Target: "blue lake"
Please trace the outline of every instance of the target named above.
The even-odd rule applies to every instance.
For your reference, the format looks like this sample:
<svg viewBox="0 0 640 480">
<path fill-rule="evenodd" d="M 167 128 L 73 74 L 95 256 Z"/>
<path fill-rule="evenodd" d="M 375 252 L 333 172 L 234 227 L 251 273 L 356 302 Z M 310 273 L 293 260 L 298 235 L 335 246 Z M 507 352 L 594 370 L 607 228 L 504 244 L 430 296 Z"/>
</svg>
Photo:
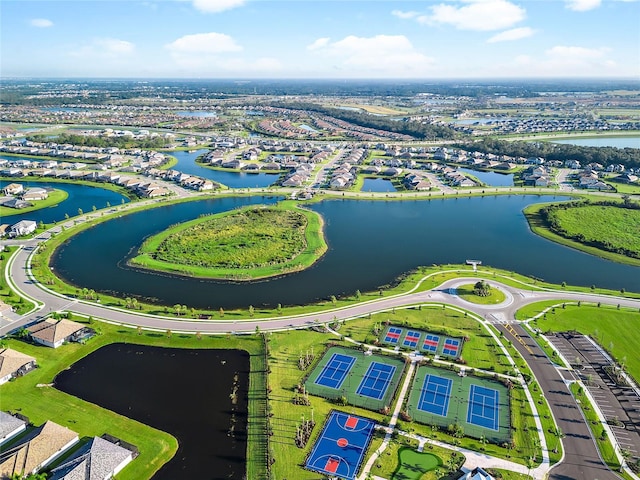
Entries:
<svg viewBox="0 0 640 480">
<path fill-rule="evenodd" d="M 191 117 L 215 117 L 219 116 L 214 112 L 204 111 L 179 111 L 175 113 L 180 116 Z"/>
<path fill-rule="evenodd" d="M 640 148 L 640 136 L 626 137 L 615 137 L 609 136 L 607 137 L 604 136 L 600 137 L 565 139 L 551 140 L 555 143 L 569 144 L 581 146 L 600 147 L 633 148 Z"/>
<path fill-rule="evenodd" d="M 489 186 L 494 186 L 498 187 L 507 186 L 513 186 L 513 174 L 505 174 L 494 172 L 487 172 L 463 168 L 458 169 L 464 173 L 475 176 L 482 182 Z"/>
<path fill-rule="evenodd" d="M 325 201 L 309 206 L 323 216 L 329 250 L 314 266 L 304 271 L 272 279 L 247 283 L 222 282 L 151 273 L 128 267 L 127 261 L 146 238 L 178 222 L 255 203 L 274 203 L 276 197 L 226 197 L 166 206 L 110 220 L 74 236 L 56 252 L 52 264 L 56 272 L 72 284 L 122 296 L 135 295 L 163 305 L 183 304 L 197 308 L 224 309 L 309 303 L 330 297 L 353 294 L 356 290 L 369 291 L 393 282 L 400 275 L 422 265 L 462 263 L 469 258 L 480 259 L 486 264 L 553 282 L 587 286 L 594 284 L 601 287 L 640 292 L 640 268 L 611 262 L 546 240 L 532 233 L 521 210 L 530 203 L 558 201 L 566 196 L 502 196 L 400 201 L 344 200 Z"/>
<path fill-rule="evenodd" d="M 120 205 L 123 201 L 127 203 L 129 199 L 119 193 L 96 186 L 81 185 L 69 183 L 48 182 L 8 181 L 0 181 L 0 189 L 10 183 L 22 183 L 26 188 L 33 187 L 57 189 L 66 191 L 68 195 L 67 199 L 57 205 L 35 211 L 2 217 L 2 223 L 16 223 L 22 220 L 32 220 L 37 222 L 52 223 L 65 220 L 65 213 L 71 217 L 77 216 L 79 208 L 85 213 L 91 212 L 94 206 L 98 209 L 106 208 L 108 202 L 112 206 Z"/>
<path fill-rule="evenodd" d="M 362 192 L 395 192 L 397 191 L 391 181 L 381 178 L 365 178 L 363 185 L 361 189 Z"/>
<path fill-rule="evenodd" d="M 179 151 L 167 152 L 171 155 L 176 157 L 178 161 L 177 165 L 173 168 L 187 174 L 209 179 L 216 182 L 223 184 L 231 188 L 263 188 L 271 185 L 279 179 L 279 174 L 254 173 L 236 172 L 215 170 L 198 165 L 195 161 L 197 157 L 209 151 L 205 149 L 194 151 Z"/>
</svg>

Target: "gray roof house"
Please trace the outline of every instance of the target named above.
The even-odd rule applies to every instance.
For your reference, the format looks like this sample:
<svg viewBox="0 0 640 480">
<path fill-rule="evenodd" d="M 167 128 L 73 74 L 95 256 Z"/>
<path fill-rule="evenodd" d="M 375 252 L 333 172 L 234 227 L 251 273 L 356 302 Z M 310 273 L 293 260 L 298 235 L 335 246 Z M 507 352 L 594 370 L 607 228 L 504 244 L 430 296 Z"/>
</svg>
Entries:
<svg viewBox="0 0 640 480">
<path fill-rule="evenodd" d="M 8 413 L 0 411 L 0 445 L 9 439 L 13 437 L 26 429 L 26 422 L 19 418 L 13 416 Z"/>
<path fill-rule="evenodd" d="M 121 446 L 99 437 L 94 437 L 73 454 L 70 458 L 51 471 L 51 475 L 48 480 L 102 480 L 111 479 L 127 465 L 133 458 L 133 452 Z"/>
</svg>

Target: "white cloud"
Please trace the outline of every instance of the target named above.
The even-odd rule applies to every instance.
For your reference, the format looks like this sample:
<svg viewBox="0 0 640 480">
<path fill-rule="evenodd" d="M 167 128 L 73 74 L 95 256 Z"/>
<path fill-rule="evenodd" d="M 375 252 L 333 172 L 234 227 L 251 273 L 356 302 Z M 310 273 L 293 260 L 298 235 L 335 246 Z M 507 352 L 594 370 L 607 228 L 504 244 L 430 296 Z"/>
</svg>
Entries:
<svg viewBox="0 0 640 480">
<path fill-rule="evenodd" d="M 330 38 L 328 37 L 321 37 L 323 38 L 319 38 L 311 44 L 307 46 L 308 51 L 309 50 L 315 50 L 320 49 L 327 46 L 329 44 Z"/>
<path fill-rule="evenodd" d="M 406 12 L 398 10 L 394 10 L 390 13 L 395 16 L 402 19 L 412 19 L 417 17 L 420 16 L 420 13 L 415 11 L 408 11 Z"/>
<path fill-rule="evenodd" d="M 193 0 L 193 5 L 196 9 L 205 13 L 217 13 L 239 7 L 245 4 L 245 0 Z"/>
<path fill-rule="evenodd" d="M 611 49 L 606 47 L 590 48 L 575 46 L 558 45 L 546 50 L 542 55 L 519 55 L 510 62 L 496 66 L 501 73 L 506 76 L 527 77 L 605 77 L 628 76 L 630 72 L 628 66 L 614 60 Z"/>
<path fill-rule="evenodd" d="M 565 61 L 580 62 L 602 58 L 610 49 L 603 47 L 592 49 L 583 47 L 571 46 L 555 46 L 545 52 L 551 58 Z"/>
<path fill-rule="evenodd" d="M 260 57 L 256 59 L 248 59 L 237 55 L 244 50 L 230 35 L 214 32 L 183 36 L 164 46 L 170 53 L 175 64 L 190 75 L 214 77 L 219 76 L 227 77 L 249 75 L 276 75 L 283 69 L 279 60 L 271 57 Z"/>
<path fill-rule="evenodd" d="M 494 43 L 506 41 L 513 41 L 529 37 L 535 34 L 535 30 L 529 27 L 522 27 L 505 31 L 497 34 L 488 39 L 486 43 Z"/>
<path fill-rule="evenodd" d="M 506 0 L 463 0 L 464 6 L 453 4 L 441 4 L 430 7 L 431 14 L 416 17 L 420 23 L 432 25 L 444 24 L 453 26 L 459 30 L 490 31 L 508 28 L 527 18 L 525 9 Z"/>
<path fill-rule="evenodd" d="M 378 35 L 371 37 L 359 37 L 351 35 L 334 42 L 323 38 L 316 41 L 307 48 L 314 51 L 318 55 L 333 63 L 334 70 L 338 71 L 340 75 L 354 77 L 367 75 L 393 77 L 415 77 L 424 75 L 433 69 L 434 60 L 416 50 L 409 40 L 404 35 Z"/>
<path fill-rule="evenodd" d="M 566 8 L 575 11 L 586 11 L 591 10 L 597 8 L 601 5 L 601 0 L 565 0 Z"/>
<path fill-rule="evenodd" d="M 111 38 L 97 38 L 75 50 L 70 51 L 70 55 L 76 57 L 81 57 L 101 59 L 116 58 L 120 58 L 131 55 L 135 51 L 135 46 L 133 43 L 123 40 Z"/>
<path fill-rule="evenodd" d="M 232 37 L 221 33 L 211 32 L 198 34 L 186 35 L 177 39 L 171 43 L 164 46 L 174 54 L 216 54 L 241 51 L 242 47 L 236 43 Z"/>
<path fill-rule="evenodd" d="M 54 25 L 52 21 L 48 19 L 40 18 L 35 18 L 30 20 L 30 25 L 34 27 L 41 28 L 46 28 L 51 27 Z"/>
</svg>

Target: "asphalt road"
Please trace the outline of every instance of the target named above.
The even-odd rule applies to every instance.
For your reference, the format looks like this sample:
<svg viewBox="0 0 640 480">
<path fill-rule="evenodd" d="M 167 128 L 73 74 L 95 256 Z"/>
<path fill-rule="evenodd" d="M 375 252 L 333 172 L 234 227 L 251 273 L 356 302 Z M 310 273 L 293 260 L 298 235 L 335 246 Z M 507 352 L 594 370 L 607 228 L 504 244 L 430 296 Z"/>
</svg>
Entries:
<svg viewBox="0 0 640 480">
<path fill-rule="evenodd" d="M 564 436 L 562 443 L 564 450 L 564 460 L 551 470 L 548 479 L 553 480 L 576 480 L 580 479 L 599 480 L 613 480 L 621 478 L 611 471 L 600 459 L 596 445 L 589 428 L 585 421 L 581 411 L 560 373 L 537 344 L 520 325 L 513 325 L 514 329 L 529 347 L 534 354 L 529 353 L 523 345 L 516 341 L 512 343 L 518 350 L 532 370 L 539 384 L 544 396 L 548 402 L 558 425 Z M 506 338 L 514 339 L 502 324 L 497 327 L 504 333 Z M 551 449 L 555 448 L 554 444 L 547 446 Z"/>
</svg>

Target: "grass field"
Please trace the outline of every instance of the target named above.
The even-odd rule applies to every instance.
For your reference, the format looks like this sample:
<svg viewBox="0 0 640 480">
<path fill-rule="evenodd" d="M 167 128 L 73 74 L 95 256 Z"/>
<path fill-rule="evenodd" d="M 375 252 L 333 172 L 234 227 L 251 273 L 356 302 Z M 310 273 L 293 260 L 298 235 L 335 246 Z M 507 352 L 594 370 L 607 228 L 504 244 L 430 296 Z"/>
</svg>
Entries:
<svg viewBox="0 0 640 480">
<path fill-rule="evenodd" d="M 48 192 L 48 198 L 41 200 L 32 200 L 28 202 L 32 204 L 32 206 L 18 209 L 0 206 L 0 218 L 6 219 L 6 218 L 11 216 L 35 211 L 50 207 L 56 206 L 68 198 L 68 194 L 66 191 L 55 189 L 55 190 Z"/>
<path fill-rule="evenodd" d="M 461 286 L 456 288 L 456 294 L 466 301 L 473 303 L 486 305 L 490 305 L 502 303 L 506 298 L 505 294 L 499 289 L 491 287 L 489 295 L 485 296 L 480 296 L 474 293 L 474 285 L 471 284 Z"/>
<path fill-rule="evenodd" d="M 543 219 L 540 210 L 548 205 L 542 204 L 529 205 L 524 210 L 525 216 L 533 232 L 547 239 L 575 249 L 613 261 L 634 265 L 640 265 L 640 258 L 635 258 L 611 251 L 615 248 L 630 248 L 640 256 L 640 238 L 634 232 L 633 227 L 636 233 L 640 227 L 640 210 L 633 210 L 600 206 L 579 207 L 579 211 L 571 212 L 574 208 L 562 210 L 558 221 L 562 223 L 564 229 L 568 228 L 571 233 L 563 234 L 551 229 L 547 221 Z M 585 242 L 595 242 L 608 244 L 608 250 L 595 245 L 590 245 Z M 610 210 L 601 210 L 599 209 L 610 208 L 614 210 L 610 219 L 607 215 Z M 580 239 L 570 237 L 569 235 L 574 235 Z"/>
<path fill-rule="evenodd" d="M 294 203 L 285 201 L 275 206 L 268 207 L 251 207 L 193 220 L 174 226 L 146 240 L 131 263 L 145 268 L 197 277 L 231 279 L 237 280 L 262 278 L 301 270 L 313 264 L 327 249 L 322 232 L 322 220 L 317 213 L 297 208 Z"/>
<path fill-rule="evenodd" d="M 593 241 L 599 241 L 610 246 L 609 250 L 625 249 L 640 255 L 640 213 L 640 209 L 629 209 L 606 205 L 586 205 L 582 206 L 555 210 L 552 214 L 552 219 L 556 219 L 562 229 L 567 233 L 563 236 L 572 237 L 582 235 L 586 243 Z"/>
<path fill-rule="evenodd" d="M 604 348 L 608 351 L 617 362 L 625 364 L 628 372 L 636 381 L 640 381 L 640 357 L 637 353 L 640 349 L 640 314 L 637 310 L 619 309 L 609 306 L 582 305 L 579 307 L 575 305 L 568 305 L 563 309 L 559 307 L 553 312 L 548 312 L 545 318 L 539 318 L 530 325 L 540 328 L 543 332 L 550 331 L 557 332 L 574 330 L 592 337 Z"/>
</svg>

